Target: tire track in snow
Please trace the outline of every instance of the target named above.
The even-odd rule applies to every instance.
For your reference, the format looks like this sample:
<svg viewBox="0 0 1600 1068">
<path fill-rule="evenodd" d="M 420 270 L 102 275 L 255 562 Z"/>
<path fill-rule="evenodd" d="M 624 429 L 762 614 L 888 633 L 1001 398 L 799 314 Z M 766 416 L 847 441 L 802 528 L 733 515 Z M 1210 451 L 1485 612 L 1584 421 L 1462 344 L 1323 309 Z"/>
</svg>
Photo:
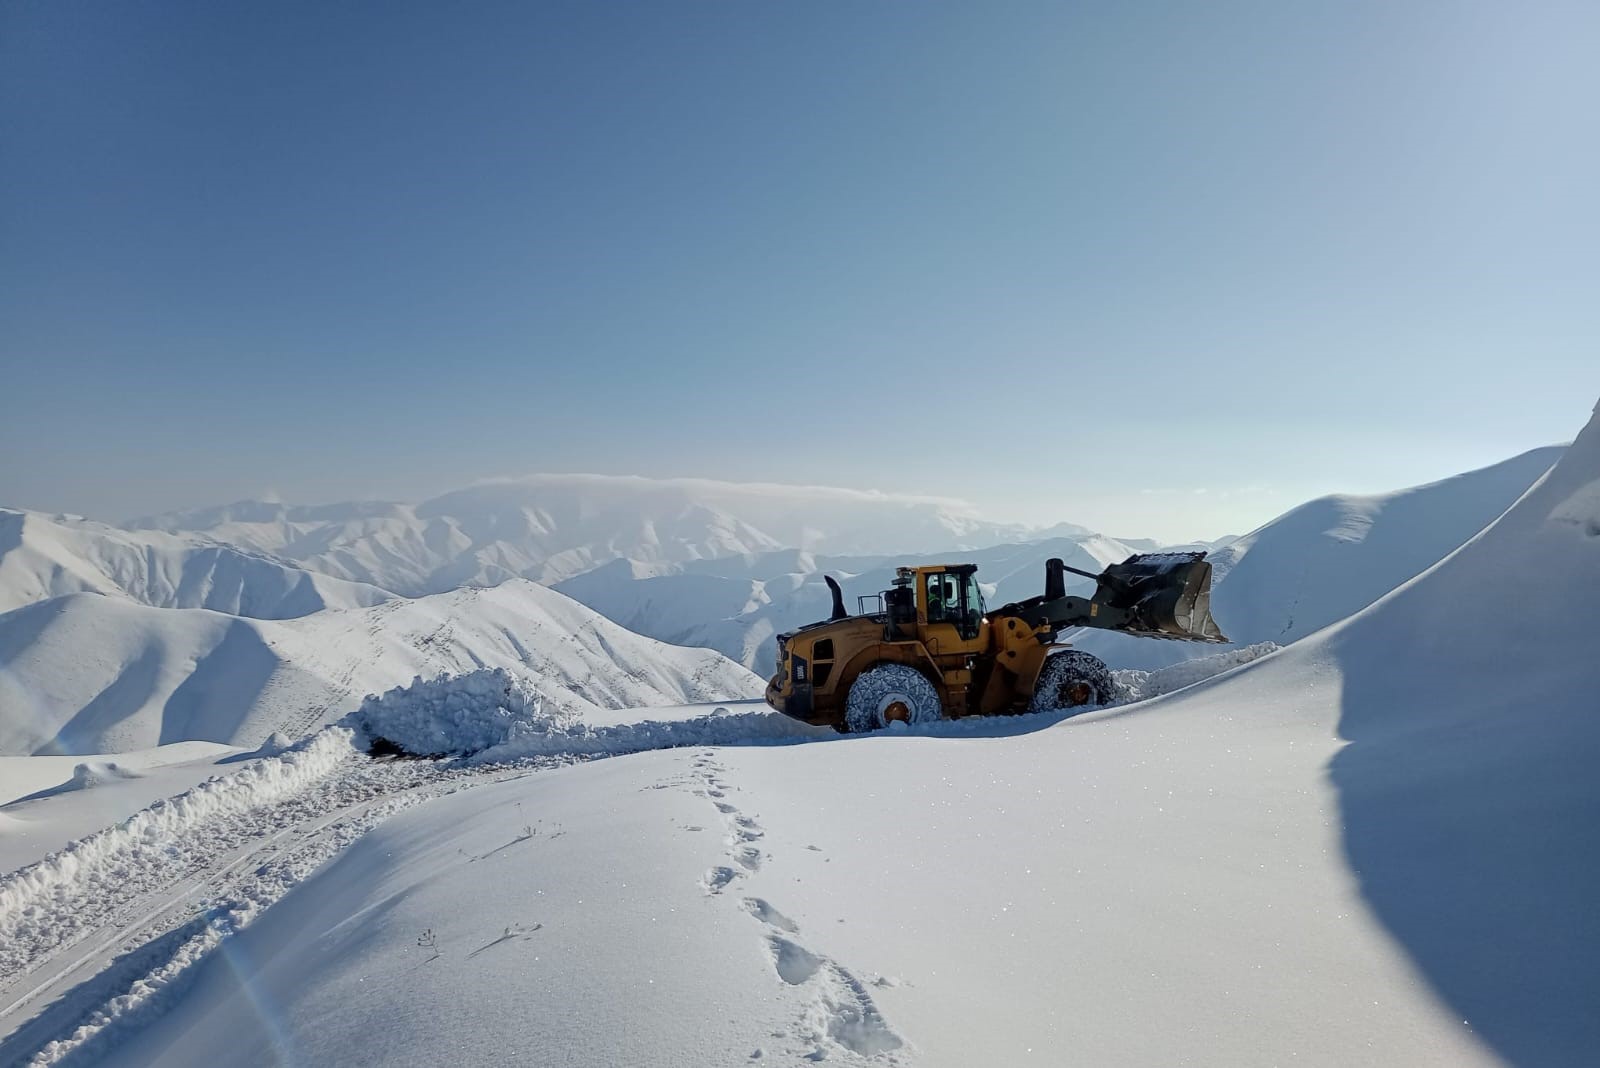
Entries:
<svg viewBox="0 0 1600 1068">
<path fill-rule="evenodd" d="M 5 879 L 5 924 L 0 930 L 0 1066 L 52 1063 L 132 1026 L 182 992 L 191 967 L 327 860 L 392 813 L 442 794 L 570 763 L 556 757 L 488 768 L 429 761 L 375 762 L 350 747 L 350 731 L 330 727 L 282 758 L 269 758 L 155 806 Z"/>
<path fill-rule="evenodd" d="M 356 757 L 349 730 L 329 728 L 282 755 L 247 764 L 237 772 L 211 779 L 173 798 L 157 802 L 117 825 L 79 840 L 40 861 L 0 878 L 0 975 L 14 977 L 26 971 L 37 958 L 75 940 L 75 933 L 113 914 L 140 895 L 205 867 L 219 847 L 249 837 L 248 827 L 276 806 L 291 806 L 304 791 Z"/>
</svg>

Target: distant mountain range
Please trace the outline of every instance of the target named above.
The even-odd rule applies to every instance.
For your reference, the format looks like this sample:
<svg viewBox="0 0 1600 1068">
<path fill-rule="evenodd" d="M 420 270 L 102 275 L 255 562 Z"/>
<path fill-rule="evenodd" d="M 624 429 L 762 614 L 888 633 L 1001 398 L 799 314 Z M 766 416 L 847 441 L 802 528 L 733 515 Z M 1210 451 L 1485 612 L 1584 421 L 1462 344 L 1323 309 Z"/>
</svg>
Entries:
<svg viewBox="0 0 1600 1068">
<path fill-rule="evenodd" d="M 88 591 L 158 608 L 200 608 L 260 619 L 294 618 L 327 608 L 371 606 L 392 598 L 391 591 L 316 572 L 250 548 L 227 544 L 203 535 L 146 530 L 131 531 L 76 517 L 0 509 L 0 613 L 53 597 Z"/>
<path fill-rule="evenodd" d="M 370 501 L 310 507 L 254 502 L 151 517 L 128 524 L 129 529 L 196 535 L 281 558 L 316 572 L 410 596 L 522 577 L 550 585 L 619 558 L 652 565 L 745 557 L 786 549 L 841 555 L 964 550 L 1054 536 L 1090 535 L 1088 530 L 1068 524 L 1046 529 L 985 521 L 962 502 L 834 488 L 596 475 L 536 475 L 520 479 L 485 482 L 413 505 Z"/>
</svg>

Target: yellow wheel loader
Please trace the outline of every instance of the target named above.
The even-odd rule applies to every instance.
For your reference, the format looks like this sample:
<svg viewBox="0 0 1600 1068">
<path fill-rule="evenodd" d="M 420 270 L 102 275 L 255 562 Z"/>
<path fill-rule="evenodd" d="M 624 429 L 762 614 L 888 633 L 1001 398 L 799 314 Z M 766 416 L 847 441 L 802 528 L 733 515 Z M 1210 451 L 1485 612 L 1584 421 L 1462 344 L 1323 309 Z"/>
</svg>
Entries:
<svg viewBox="0 0 1600 1068">
<path fill-rule="evenodd" d="M 1115 697 L 1111 672 L 1096 656 L 1055 643 L 1058 633 L 1085 626 L 1163 639 L 1226 643 L 1209 610 L 1211 566 L 1200 552 L 1138 554 L 1095 575 L 1066 565 L 1059 558 L 1047 560 L 1044 594 L 995 609 L 986 608 L 973 564 L 900 567 L 888 591 L 859 599 L 857 615 L 846 612 L 841 588 L 831 576 L 824 576 L 834 599 L 831 618 L 778 636 L 777 671 L 767 686 L 766 700 L 773 708 L 799 720 L 848 732 L 871 731 L 895 721 L 918 723 L 936 719 L 1048 710 L 1105 704 Z M 1067 571 L 1097 581 L 1091 597 L 1068 596 L 1064 590 Z"/>
</svg>

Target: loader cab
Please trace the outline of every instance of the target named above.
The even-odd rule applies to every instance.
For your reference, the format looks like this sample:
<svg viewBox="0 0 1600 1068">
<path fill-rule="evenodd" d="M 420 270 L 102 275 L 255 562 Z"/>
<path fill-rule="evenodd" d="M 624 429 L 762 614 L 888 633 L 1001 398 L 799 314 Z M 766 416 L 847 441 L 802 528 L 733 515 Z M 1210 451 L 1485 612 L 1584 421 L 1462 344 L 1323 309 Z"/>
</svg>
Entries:
<svg viewBox="0 0 1600 1068">
<path fill-rule="evenodd" d="M 976 641 L 980 637 L 982 621 L 986 613 L 982 593 L 975 576 L 976 565 L 956 565 L 943 567 L 917 568 L 917 591 L 920 622 L 931 628 L 947 625 L 954 628 L 956 638 L 963 643 Z"/>
</svg>

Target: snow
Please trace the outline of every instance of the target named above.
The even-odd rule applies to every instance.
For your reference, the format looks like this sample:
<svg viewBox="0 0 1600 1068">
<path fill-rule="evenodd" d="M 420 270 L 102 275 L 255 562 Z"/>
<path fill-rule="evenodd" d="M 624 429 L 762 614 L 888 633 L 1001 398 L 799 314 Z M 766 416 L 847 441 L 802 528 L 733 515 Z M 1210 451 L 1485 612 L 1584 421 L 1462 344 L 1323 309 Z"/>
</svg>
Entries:
<svg viewBox="0 0 1600 1068">
<path fill-rule="evenodd" d="M 465 589 L 415 600 L 399 599 L 371 608 L 321 612 L 291 621 L 250 620 L 202 610 L 156 609 L 90 593 L 60 597 L 0 615 L 0 752 L 114 752 L 178 740 L 201 739 L 242 746 L 256 746 L 277 730 L 297 738 L 354 710 L 366 693 L 380 692 L 415 677 L 501 666 L 529 680 L 551 708 L 572 712 L 750 697 L 762 693 L 763 681 L 712 651 L 672 647 L 628 632 L 560 594 L 519 579 L 492 589 Z"/>
<path fill-rule="evenodd" d="M 260 619 L 293 618 L 324 609 L 369 606 L 388 600 L 393 595 L 375 587 L 308 571 L 280 559 L 194 535 L 152 531 L 130 532 L 77 517 L 0 509 L 0 613 L 52 597 L 81 592 L 101 593 L 156 607 L 203 608 Z"/>
<path fill-rule="evenodd" d="M 788 548 L 844 554 L 938 551 L 973 548 L 1046 536 L 1029 527 L 985 521 L 962 501 L 825 487 L 575 474 L 550 474 L 482 482 L 417 504 L 361 502 L 312 507 L 256 502 L 147 518 L 130 527 L 201 535 L 293 561 L 310 570 L 412 596 L 444 591 L 461 585 L 493 585 L 516 576 L 553 584 L 617 559 L 668 564 L 710 559 L 731 559 Z"/>
<path fill-rule="evenodd" d="M 615 755 L 676 746 L 826 737 L 832 729 L 812 727 L 772 713 L 763 703 L 760 710 L 734 713 L 722 708 L 708 714 L 643 719 L 594 726 L 569 712 L 546 708 L 542 696 L 530 685 L 499 668 L 456 676 L 442 675 L 432 680 L 415 679 L 411 685 L 368 697 L 346 723 L 368 739 L 384 739 L 411 755 L 474 756 L 481 762 L 518 760 L 534 756 Z"/>
<path fill-rule="evenodd" d="M 1208 723 L 1131 762 L 1124 729 L 1074 727 L 1006 742 L 883 736 L 777 749 L 673 750 L 550 773 L 419 807 L 383 825 L 239 936 L 238 951 L 202 966 L 189 999 L 107 1058 L 110 1064 L 299 1061 L 406 1065 L 556 1056 L 570 1064 L 728 1064 L 757 1050 L 783 1064 L 819 1054 L 838 1063 L 1008 1064 L 1076 1058 L 1088 1063 L 1267 1062 L 1348 1063 L 1381 1050 L 1399 1064 L 1487 1064 L 1471 1035 L 1437 1006 L 1361 905 L 1340 860 L 1327 792 L 1284 789 L 1313 781 L 1336 742 L 1296 750 L 1285 738 L 1228 751 L 1238 731 L 1194 750 Z M 1213 796 L 1172 781 L 1172 761 L 1197 758 L 1233 778 Z M 1097 793 L 1121 804 L 1085 807 Z"/>
<path fill-rule="evenodd" d="M 441 675 L 432 680 L 414 679 L 410 686 L 396 687 L 381 695 L 368 695 L 348 722 L 370 738 L 387 740 L 409 754 L 470 755 L 505 743 L 517 734 L 574 727 L 579 722 L 573 712 L 545 712 L 541 695 L 526 682 L 497 667 L 458 676 Z"/>
<path fill-rule="evenodd" d="M 76 839 L 122 820 L 159 799 L 182 792 L 225 768 L 218 761 L 237 751 L 229 747 L 207 742 L 181 742 L 142 751 L 82 756 L 0 757 L 0 872 L 8 872 L 38 860 Z"/>
<path fill-rule="evenodd" d="M 1249 534 L 1213 549 L 1213 612 L 1226 634 L 1241 646 L 1267 641 L 1289 644 L 1360 609 L 1438 561 L 1489 524 L 1556 461 L 1563 449 L 1553 446 L 1436 483 L 1376 496 L 1333 496 L 1309 502 Z M 777 633 L 827 617 L 832 604 L 822 574 L 840 577 L 851 609 L 857 596 L 887 589 L 896 566 L 947 562 L 953 553 L 926 555 L 903 550 L 878 556 L 832 556 L 789 549 L 741 557 L 649 565 L 621 559 L 558 583 L 555 587 L 627 628 L 670 642 L 712 648 L 761 674 L 771 670 Z M 1117 541 L 1076 527 L 1068 537 L 960 551 L 960 560 L 977 564 L 991 606 L 1022 599 L 1042 591 L 1044 559 L 1059 555 L 1070 565 L 1091 572 L 1157 545 L 1138 539 Z M 1151 670 L 1210 653 L 1211 647 L 1085 630 L 1069 635 L 1072 643 L 1119 668 Z M 1075 579 L 1070 586 L 1079 593 L 1088 583 Z"/>
<path fill-rule="evenodd" d="M 1113 672 L 1117 685 L 1123 692 L 1123 702 L 1145 700 L 1171 693 L 1201 682 L 1275 652 L 1280 648 L 1275 642 L 1262 642 L 1233 648 L 1153 670 L 1126 669 Z"/>
<path fill-rule="evenodd" d="M 232 775 L 211 779 L 178 796 L 145 808 L 121 823 L 81 839 L 42 860 L 0 878 L 0 974 L 14 974 L 43 948 L 62 943 L 91 918 L 88 909 L 75 909 L 64 915 L 51 907 L 69 893 L 104 902 L 127 892 L 147 870 L 164 868 L 173 863 L 172 847 L 189 829 L 252 810 L 298 793 L 308 783 L 326 776 L 352 753 L 349 731 L 331 727 L 282 756 L 248 764 Z"/>
<path fill-rule="evenodd" d="M 860 1065 L 1083 1064 L 1578 1064 L 1600 1047 L 1600 882 L 1596 633 L 1600 631 L 1600 416 L 1541 478 L 1534 474 L 1499 511 L 1351 616 L 1277 649 L 1266 640 L 1191 664 L 1117 674 L 1131 700 L 1102 710 L 937 723 L 855 737 L 815 731 L 749 704 L 567 715 L 557 692 L 510 665 L 458 656 L 360 710 L 373 729 L 405 728 L 472 758 L 378 762 L 361 754 L 359 732 L 331 726 L 279 757 L 260 758 L 0 881 L 0 978 L 0 1028 L 0 1061 L 118 1065 L 543 1063 L 648 1065 L 827 1062 Z M 1421 490 L 1411 499 L 1347 507 L 1311 537 L 1390 548 L 1372 557 L 1326 555 L 1354 576 L 1438 535 Z M 602 634 L 612 664 L 635 663 L 619 635 L 568 600 L 548 602 L 549 632 Z M 513 605 L 477 590 L 448 618 L 452 632 Z M 1234 570 L 1273 559 L 1264 530 L 1243 546 Z M 39 799 L 45 807 L 120 787 L 109 784 Z M 1446 482 L 1430 499 L 1480 494 Z"/>
<path fill-rule="evenodd" d="M 1311 501 L 1209 554 L 1213 569 L 1212 613 L 1226 635 L 1239 644 L 1267 641 L 1288 645 L 1361 609 L 1439 561 L 1492 523 L 1563 455 L 1562 446 L 1536 449 L 1495 465 L 1429 484 L 1376 496 L 1336 495 Z M 1211 651 L 1204 646 L 1149 641 L 1107 632 L 1082 631 L 1070 636 L 1073 643 L 1106 659 L 1114 667 L 1153 669 Z"/>
<path fill-rule="evenodd" d="M 803 1062 L 941 1065 L 1044 1063 L 1581 1064 L 1600 1042 L 1596 850 L 1600 797 L 1592 787 L 1600 668 L 1589 653 L 1600 618 L 1600 543 L 1566 507 L 1600 476 L 1600 420 L 1541 483 L 1459 551 L 1344 622 L 1173 693 L 1088 714 L 987 721 L 987 731 L 942 733 L 955 724 L 786 744 L 675 748 L 532 774 L 417 805 L 383 823 L 288 894 L 195 970 L 187 995 L 103 1054 L 110 1065 L 308 1062 L 411 1064 L 557 1058 L 572 1064 Z M 1180 672 L 1141 677 L 1154 690 L 1184 681 Z"/>
</svg>

